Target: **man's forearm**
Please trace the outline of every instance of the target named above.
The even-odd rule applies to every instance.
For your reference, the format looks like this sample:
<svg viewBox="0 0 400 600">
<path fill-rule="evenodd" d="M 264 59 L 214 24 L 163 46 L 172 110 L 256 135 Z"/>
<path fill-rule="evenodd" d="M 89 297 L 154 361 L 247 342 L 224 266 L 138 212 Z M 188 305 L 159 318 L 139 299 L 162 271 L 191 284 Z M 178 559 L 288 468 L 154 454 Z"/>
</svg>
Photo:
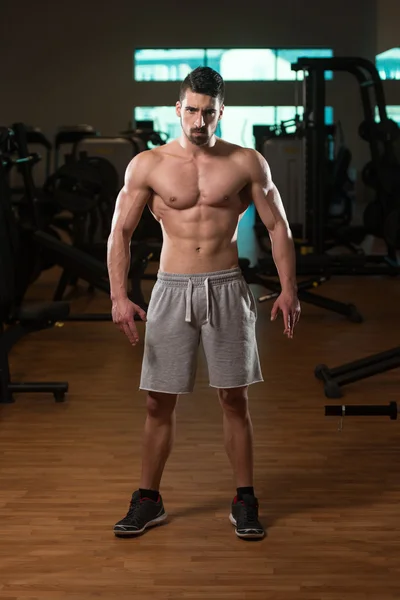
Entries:
<svg viewBox="0 0 400 600">
<path fill-rule="evenodd" d="M 290 228 L 285 221 L 279 221 L 275 226 L 273 231 L 269 232 L 272 246 L 272 254 L 278 273 L 281 285 L 282 291 L 297 292 L 296 269 L 296 257 L 294 244 Z"/>
<path fill-rule="evenodd" d="M 130 239 L 121 232 L 113 231 L 108 239 L 107 254 L 107 261 L 110 286 L 110 296 L 112 301 L 123 298 L 128 298 L 127 281 L 130 262 Z"/>
</svg>

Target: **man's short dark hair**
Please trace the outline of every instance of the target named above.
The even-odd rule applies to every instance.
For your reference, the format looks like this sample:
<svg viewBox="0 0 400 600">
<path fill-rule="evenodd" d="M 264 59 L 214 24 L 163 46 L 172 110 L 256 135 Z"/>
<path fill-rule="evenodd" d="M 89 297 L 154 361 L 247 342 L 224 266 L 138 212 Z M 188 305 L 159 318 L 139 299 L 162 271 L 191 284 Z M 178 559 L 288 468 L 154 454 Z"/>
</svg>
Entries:
<svg viewBox="0 0 400 600">
<path fill-rule="evenodd" d="M 182 102 L 188 89 L 195 93 L 207 95 L 214 98 L 218 98 L 222 104 L 224 100 L 225 92 L 225 85 L 223 79 L 219 73 L 210 67 L 198 67 L 189 73 L 183 81 L 180 88 L 180 101 Z"/>
</svg>

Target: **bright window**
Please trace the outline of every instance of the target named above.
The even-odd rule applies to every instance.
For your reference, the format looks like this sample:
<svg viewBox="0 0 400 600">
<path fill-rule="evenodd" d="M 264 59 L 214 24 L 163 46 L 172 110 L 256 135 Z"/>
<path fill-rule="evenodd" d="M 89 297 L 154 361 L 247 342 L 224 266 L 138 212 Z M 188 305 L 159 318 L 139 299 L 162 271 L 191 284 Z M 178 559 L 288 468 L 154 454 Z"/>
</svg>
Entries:
<svg viewBox="0 0 400 600">
<path fill-rule="evenodd" d="M 376 57 L 376 66 L 379 72 L 381 79 L 400 79 L 400 48 L 394 48 L 384 52 L 380 54 Z"/>
<path fill-rule="evenodd" d="M 388 105 L 390 106 L 386 106 L 387 117 L 393 120 L 400 126 L 400 106 L 392 105 Z M 379 122 L 380 120 L 379 115 L 379 111 L 378 107 L 376 107 L 375 112 L 376 117 L 376 121 Z"/>
<path fill-rule="evenodd" d="M 291 64 L 301 57 L 332 57 L 334 52 L 330 49 L 241 49 L 232 48 L 230 49 L 136 49 L 134 55 L 134 80 L 139 81 L 182 81 L 190 71 L 199 66 L 209 66 L 219 72 L 226 81 L 259 81 L 292 80 L 303 78 L 303 72 L 297 73 L 291 70 Z M 326 78 L 331 79 L 333 74 L 327 71 Z"/>
<path fill-rule="evenodd" d="M 176 114 L 174 106 L 162 106 L 158 107 L 135 107 L 134 112 L 134 121 L 152 121 L 155 131 L 167 134 L 168 138 L 171 139 L 178 137 L 181 131 L 180 122 Z"/>
<path fill-rule="evenodd" d="M 303 57 L 322 58 L 328 58 L 333 57 L 333 51 L 329 49 L 278 49 L 276 52 L 277 60 L 276 67 L 277 69 L 276 80 L 288 80 L 303 79 L 304 75 L 303 71 L 296 72 L 291 69 L 291 64 L 295 63 L 298 59 Z M 330 71 L 325 71 L 325 79 L 329 80 L 333 78 L 333 73 Z"/>
<path fill-rule="evenodd" d="M 134 79 L 138 81 L 182 81 L 190 71 L 200 65 L 205 63 L 205 49 L 141 49 L 135 51 L 134 58 Z"/>
<path fill-rule="evenodd" d="M 400 106 L 388 106 L 386 107 L 387 113 L 389 118 L 393 119 L 400 127 Z"/>
<path fill-rule="evenodd" d="M 229 142 L 238 144 L 242 146 L 254 148 L 253 125 L 275 125 L 284 120 L 294 119 L 296 113 L 303 116 L 303 107 L 287 106 L 276 107 L 272 106 L 226 106 L 216 134 L 220 137 Z M 174 106 L 166 106 L 162 107 L 135 107 L 134 112 L 134 121 L 149 120 L 154 121 L 154 130 L 168 134 L 169 140 L 180 136 L 181 130 L 180 121 L 176 115 Z M 333 124 L 333 107 L 326 107 L 326 124 Z"/>
<path fill-rule="evenodd" d="M 253 125 L 273 124 L 275 121 L 275 107 L 271 106 L 257 107 L 251 106 L 226 106 L 223 117 L 220 122 L 221 132 L 220 137 L 225 140 L 242 146 L 254 148 Z"/>
</svg>

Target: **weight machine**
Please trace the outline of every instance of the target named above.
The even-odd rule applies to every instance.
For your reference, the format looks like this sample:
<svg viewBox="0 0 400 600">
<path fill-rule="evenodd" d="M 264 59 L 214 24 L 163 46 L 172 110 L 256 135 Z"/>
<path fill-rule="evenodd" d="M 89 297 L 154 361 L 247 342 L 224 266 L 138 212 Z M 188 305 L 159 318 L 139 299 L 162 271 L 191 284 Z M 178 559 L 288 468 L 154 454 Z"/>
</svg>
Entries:
<svg viewBox="0 0 400 600">
<path fill-rule="evenodd" d="M 362 257 L 366 262 L 354 270 L 354 256 L 349 257 L 343 256 L 336 258 L 336 264 L 342 264 L 341 275 L 349 267 L 349 274 L 400 274 L 400 268 L 396 257 L 400 244 L 400 164 L 395 152 L 394 143 L 400 135 L 400 130 L 396 123 L 387 117 L 383 86 L 376 68 L 371 62 L 361 58 L 304 59 L 291 66 L 295 71 L 306 70 L 308 74 L 305 80 L 306 97 L 305 110 L 306 118 L 312 118 L 313 126 L 306 128 L 307 145 L 306 170 L 308 208 L 306 221 L 307 235 L 317 255 L 324 254 L 326 229 L 325 225 L 326 211 L 324 205 L 326 184 L 323 160 L 325 143 L 323 132 L 325 97 L 325 74 L 327 70 L 348 72 L 355 76 L 359 84 L 364 114 L 364 119 L 359 128 L 360 137 L 370 145 L 371 161 L 363 168 L 362 181 L 376 191 L 376 199 L 366 207 L 364 214 L 365 231 L 383 239 L 387 246 L 387 256 Z M 329 398 L 343 397 L 342 386 L 400 367 L 400 346 L 332 368 L 322 364 L 315 367 L 315 376 L 324 383 L 325 396 Z M 397 419 L 397 403 L 391 402 L 387 405 L 325 406 L 325 416 L 339 415 L 342 421 L 345 416 L 389 416 L 392 421 Z M 379 121 L 375 120 L 375 105 L 378 109 Z M 374 92 L 375 101 L 371 96 Z"/>
<path fill-rule="evenodd" d="M 400 247 L 400 166 L 394 144 L 400 135 L 400 130 L 397 124 L 387 116 L 383 86 L 377 70 L 371 62 L 360 57 L 322 59 L 301 58 L 291 67 L 295 71 L 304 71 L 304 120 L 290 123 L 296 130 L 288 135 L 304 141 L 305 246 L 312 254 L 304 256 L 300 254 L 297 261 L 298 275 L 325 274 L 328 278 L 333 275 L 399 275 L 400 269 L 396 254 Z M 359 254 L 339 255 L 326 254 L 331 239 L 335 237 L 335 232 L 329 228 L 327 216 L 327 199 L 329 195 L 329 176 L 326 165 L 328 131 L 325 123 L 326 71 L 345 71 L 355 76 L 359 84 L 364 115 L 364 119 L 358 130 L 361 138 L 369 144 L 371 160 L 363 169 L 362 178 L 365 185 L 374 188 L 377 198 L 367 206 L 364 215 L 364 231 L 385 240 L 388 254 L 381 256 Z M 322 364 L 315 367 L 315 376 L 324 383 L 325 396 L 329 398 L 339 398 L 343 395 L 342 386 L 400 367 L 400 346 L 332 368 Z M 325 416 L 340 416 L 342 423 L 344 416 L 389 416 L 391 420 L 397 419 L 397 403 L 391 402 L 387 405 L 325 406 Z M 269 274 L 275 271 L 272 260 L 267 258 L 259 261 L 259 270 Z M 287 135 L 285 124 L 279 131 L 269 130 L 268 135 Z M 338 245 L 343 242 L 343 231 L 336 235 Z M 375 121 L 375 106 L 378 110 L 379 121 Z"/>
<path fill-rule="evenodd" d="M 356 275 L 399 274 L 400 270 L 396 255 L 400 245 L 400 164 L 395 152 L 394 143 L 400 135 L 400 130 L 396 123 L 387 117 L 383 86 L 375 66 L 367 60 L 360 58 L 302 59 L 292 66 L 293 70 L 307 70 L 305 81 L 305 119 L 311 119 L 311 126 L 306 126 L 306 192 L 307 204 L 306 227 L 307 237 L 316 254 L 314 264 L 318 263 L 318 257 L 324 254 L 326 229 L 326 209 L 324 205 L 326 187 L 324 161 L 325 140 L 324 131 L 325 71 L 345 71 L 354 75 L 359 83 L 365 119 L 359 127 L 359 134 L 369 145 L 372 160 L 364 167 L 362 175 L 364 183 L 376 190 L 376 199 L 366 207 L 364 215 L 365 231 L 383 239 L 387 246 L 387 256 L 336 256 L 331 264 L 324 258 L 320 267 L 326 267 L 333 273 Z M 392 349 L 350 362 L 331 369 L 322 364 L 315 367 L 315 376 L 324 383 L 325 396 L 329 398 L 342 398 L 342 386 L 400 367 L 400 347 Z M 325 415 L 356 416 L 388 415 L 392 420 L 397 419 L 397 404 L 392 402 L 387 406 L 327 406 Z M 379 114 L 379 123 L 375 119 L 375 105 Z M 371 98 L 371 92 L 375 92 L 375 103 Z"/>
<path fill-rule="evenodd" d="M 11 379 L 9 360 L 9 354 L 14 345 L 26 335 L 53 327 L 55 323 L 68 317 L 70 308 L 68 302 L 34 302 L 26 303 L 20 301 L 29 285 L 29 271 L 26 266 L 30 264 L 30 257 L 26 255 L 22 240 L 23 231 L 18 227 L 12 207 L 11 198 L 11 191 L 8 184 L 8 172 L 10 165 L 11 133 L 8 128 L 0 127 L 0 282 L 0 403 L 10 403 L 14 401 L 13 393 L 52 393 L 57 402 L 62 402 L 68 390 L 68 382 L 16 382 Z"/>
<path fill-rule="evenodd" d="M 397 124 L 387 116 L 383 86 L 376 67 L 366 59 L 354 57 L 337 58 L 301 58 L 291 67 L 295 72 L 304 71 L 304 121 L 297 122 L 295 134 L 304 141 L 304 184 L 305 206 L 304 238 L 297 262 L 299 276 L 323 273 L 331 275 L 389 275 L 400 274 L 400 266 L 395 255 L 400 246 L 400 164 L 395 152 L 394 143 L 400 135 L 400 130 Z M 354 254 L 328 255 L 327 250 L 335 245 L 331 238 L 340 246 L 352 229 L 334 231 L 328 224 L 327 212 L 331 181 L 326 163 L 328 130 L 325 123 L 326 85 L 325 75 L 327 71 L 344 71 L 355 76 L 359 84 L 364 115 L 364 119 L 359 128 L 360 135 L 369 145 L 372 160 L 365 166 L 362 174 L 364 183 L 376 189 L 376 199 L 364 212 L 364 233 L 370 233 L 385 240 L 387 247 L 387 254 L 383 256 L 368 256 L 364 254 Z M 260 260 L 258 267 L 265 275 L 275 271 L 272 259 L 267 257 Z M 375 106 L 378 110 L 380 122 L 375 122 Z M 370 97 L 375 92 L 375 98 Z"/>
<path fill-rule="evenodd" d="M 115 198 L 116 193 L 115 182 L 115 173 L 112 165 L 102 158 L 95 156 L 68 161 L 57 170 L 47 181 L 44 192 L 39 194 L 36 189 L 32 173 L 34 165 L 41 158 L 28 150 L 26 125 L 17 122 L 9 130 L 12 152 L 17 157 L 9 160 L 19 171 L 24 183 L 24 197 L 18 201 L 16 207 L 29 261 L 36 264 L 31 276 L 31 282 L 45 269 L 57 264 L 63 269 L 53 300 L 62 301 L 68 283 L 81 279 L 89 284 L 89 288 L 101 290 L 109 296 L 110 291 L 104 244 L 83 244 L 81 221 L 100 203 L 102 196 Z M 145 308 L 146 306 L 140 284 L 141 279 L 147 277 L 144 273 L 153 251 L 145 244 L 139 244 L 133 239 L 132 244 L 137 250 L 131 260 L 130 271 L 131 286 L 130 295 L 131 300 Z M 57 232 L 57 227 L 64 228 L 57 218 L 59 208 L 75 212 L 77 224 L 73 230 L 74 244 L 62 243 Z M 73 321 L 111 321 L 111 313 L 86 314 L 70 314 L 66 320 Z"/>
</svg>

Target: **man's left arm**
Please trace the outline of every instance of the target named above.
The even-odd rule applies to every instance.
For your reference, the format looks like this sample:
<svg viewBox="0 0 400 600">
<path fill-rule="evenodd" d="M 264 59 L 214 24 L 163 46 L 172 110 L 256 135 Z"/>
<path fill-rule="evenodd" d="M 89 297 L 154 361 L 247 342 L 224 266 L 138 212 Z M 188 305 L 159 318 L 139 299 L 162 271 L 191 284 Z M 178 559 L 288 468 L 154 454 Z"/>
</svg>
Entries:
<svg viewBox="0 0 400 600">
<path fill-rule="evenodd" d="M 292 234 L 280 194 L 273 182 L 270 169 L 268 164 L 261 154 L 255 151 L 250 151 L 249 162 L 250 181 L 248 187 L 251 198 L 261 219 L 268 231 L 271 242 L 273 260 L 277 268 L 282 290 L 272 309 L 271 316 L 273 320 L 277 317 L 278 311 L 282 310 L 285 326 L 285 334 L 289 337 L 293 337 L 293 330 L 300 317 L 300 306 L 297 296 L 296 265 L 296 254 Z"/>
</svg>

